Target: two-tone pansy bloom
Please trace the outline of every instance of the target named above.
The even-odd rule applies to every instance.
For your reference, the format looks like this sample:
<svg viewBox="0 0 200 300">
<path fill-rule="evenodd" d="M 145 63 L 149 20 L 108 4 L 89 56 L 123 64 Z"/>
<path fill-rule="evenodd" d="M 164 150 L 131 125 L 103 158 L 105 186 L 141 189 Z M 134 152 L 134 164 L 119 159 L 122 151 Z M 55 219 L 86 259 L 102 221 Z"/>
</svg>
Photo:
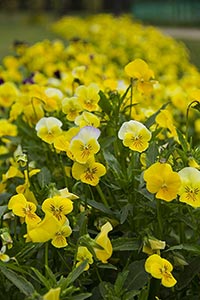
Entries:
<svg viewBox="0 0 200 300">
<path fill-rule="evenodd" d="M 180 201 L 188 204 L 196 208 L 200 206 L 200 171 L 193 167 L 186 167 L 181 170 L 178 173 L 181 179 L 181 185 L 179 190 L 178 193 L 180 197 L 179 198 Z"/>
<path fill-rule="evenodd" d="M 161 279 L 161 284 L 166 287 L 173 287 L 176 283 L 177 282 L 175 278 L 173 276 L 171 272 L 172 272 L 173 268 L 172 264 L 167 260 L 163 258 L 161 258 L 158 254 L 154 254 L 150 256 L 149 256 L 146 261 L 145 264 L 145 268 L 146 272 L 150 273 L 154 278 Z"/>
<path fill-rule="evenodd" d="M 62 123 L 60 120 L 54 117 L 44 117 L 40 119 L 36 125 L 35 129 L 36 129 L 38 137 L 42 139 L 44 141 L 50 144 L 52 144 L 56 138 L 57 137 L 62 133 L 62 128 L 61 130 Z"/>
<path fill-rule="evenodd" d="M 70 140 L 69 150 L 73 155 L 74 156 L 74 160 L 82 164 L 86 163 L 89 159 L 93 157 L 100 149 L 100 146 L 98 142 L 98 138 L 100 135 L 100 131 L 99 129 L 92 126 L 86 126 L 81 128 L 79 132 L 73 137 L 71 141 Z"/>
<path fill-rule="evenodd" d="M 119 130 L 118 134 L 119 140 L 120 138 L 123 142 L 124 146 L 125 146 L 134 151 L 140 152 L 140 153 L 144 151 L 148 148 L 150 139 L 151 139 L 151 133 L 147 127 L 141 123 L 135 120 L 131 120 L 123 123 Z"/>
</svg>

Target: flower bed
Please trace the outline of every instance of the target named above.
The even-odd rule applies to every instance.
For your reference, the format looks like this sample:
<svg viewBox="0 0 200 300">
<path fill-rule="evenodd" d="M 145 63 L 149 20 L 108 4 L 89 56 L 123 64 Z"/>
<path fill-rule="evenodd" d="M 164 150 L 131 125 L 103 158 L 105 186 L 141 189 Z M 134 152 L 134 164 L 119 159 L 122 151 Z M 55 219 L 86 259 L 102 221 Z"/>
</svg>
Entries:
<svg viewBox="0 0 200 300">
<path fill-rule="evenodd" d="M 2 282 L 0 296 L 9 299 L 80 299 L 185 299 L 199 297 L 198 283 L 200 246 L 199 241 L 200 173 L 199 169 L 200 157 L 199 141 L 200 125 L 199 109 L 200 93 L 200 74 L 189 61 L 187 50 L 183 45 L 168 37 L 164 36 L 154 28 L 136 24 L 127 16 L 116 18 L 109 15 L 98 15 L 83 19 L 76 17 L 65 17 L 53 25 L 53 30 L 66 39 L 66 43 L 60 40 L 51 41 L 45 40 L 30 46 L 20 42 L 15 45 L 15 55 L 4 57 L 0 71 L 0 139 L 0 161 L 1 171 L 0 194 L 1 240 L 0 267 Z"/>
</svg>

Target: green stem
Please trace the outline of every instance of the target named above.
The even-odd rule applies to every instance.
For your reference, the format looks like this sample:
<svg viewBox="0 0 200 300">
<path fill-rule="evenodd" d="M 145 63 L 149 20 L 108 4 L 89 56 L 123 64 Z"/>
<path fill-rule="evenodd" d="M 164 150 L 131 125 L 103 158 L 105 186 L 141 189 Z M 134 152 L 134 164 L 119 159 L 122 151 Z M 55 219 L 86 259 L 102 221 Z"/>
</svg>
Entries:
<svg viewBox="0 0 200 300">
<path fill-rule="evenodd" d="M 48 242 L 46 242 L 45 245 L 45 255 L 44 253 L 45 257 L 45 272 L 47 272 L 48 266 Z"/>
<path fill-rule="evenodd" d="M 193 101 L 188 105 L 186 113 L 186 141 L 190 142 L 188 141 L 189 133 L 189 113 L 190 109 L 194 103 L 199 104 L 200 104 L 200 102 L 196 100 Z"/>
<path fill-rule="evenodd" d="M 96 188 L 103 203 L 106 207 L 109 207 L 109 205 L 104 195 L 100 186 L 98 185 L 97 184 Z"/>
<path fill-rule="evenodd" d="M 179 231 L 180 243 L 184 243 L 185 241 L 185 227 L 183 222 L 180 222 L 179 227 Z M 179 209 L 179 214 L 180 216 L 184 215 L 182 211 L 182 208 L 180 204 Z"/>
<path fill-rule="evenodd" d="M 95 266 L 95 270 L 98 278 L 101 283 L 102 281 L 102 279 L 99 273 L 99 271 L 96 265 Z"/>
<path fill-rule="evenodd" d="M 160 284 L 160 280 L 153 278 L 151 278 L 149 290 L 149 293 L 148 300 L 155 300 L 157 295 L 158 298 L 159 296 Z"/>
<path fill-rule="evenodd" d="M 161 203 L 159 199 L 156 199 L 156 206 L 157 216 L 158 224 L 159 234 L 159 238 L 162 239 L 163 231 L 162 217 L 161 214 Z"/>
<path fill-rule="evenodd" d="M 133 97 L 133 83 L 134 81 L 132 77 L 131 80 L 131 90 L 130 103 L 130 111 L 129 116 L 131 119 L 132 111 Z"/>
</svg>

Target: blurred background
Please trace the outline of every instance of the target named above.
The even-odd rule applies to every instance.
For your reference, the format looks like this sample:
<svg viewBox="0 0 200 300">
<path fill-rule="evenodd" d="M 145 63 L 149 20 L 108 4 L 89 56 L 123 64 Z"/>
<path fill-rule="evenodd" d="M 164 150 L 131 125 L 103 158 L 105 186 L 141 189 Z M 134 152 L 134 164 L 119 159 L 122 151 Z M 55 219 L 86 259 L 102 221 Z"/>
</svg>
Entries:
<svg viewBox="0 0 200 300">
<path fill-rule="evenodd" d="M 175 38 L 184 42 L 190 51 L 191 55 L 191 59 L 200 69 L 200 0 L 167 0 L 163 1 L 159 0 L 5 0 L 0 0 L 0 59 L 7 55 L 12 46 L 13 42 L 17 40 L 33 43 L 46 38 L 52 39 L 56 36 L 51 32 L 50 27 L 52 22 L 67 14 L 84 15 L 99 13 L 112 13 L 116 15 L 127 13 L 132 15 L 134 19 L 147 25 L 153 25 L 157 27 L 165 33 L 171 35 Z"/>
</svg>

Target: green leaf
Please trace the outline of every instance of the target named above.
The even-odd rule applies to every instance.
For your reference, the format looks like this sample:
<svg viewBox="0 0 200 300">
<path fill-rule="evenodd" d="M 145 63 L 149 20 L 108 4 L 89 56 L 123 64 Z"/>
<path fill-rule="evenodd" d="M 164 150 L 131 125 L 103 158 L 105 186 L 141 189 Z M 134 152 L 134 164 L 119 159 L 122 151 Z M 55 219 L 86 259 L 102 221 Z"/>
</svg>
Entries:
<svg viewBox="0 0 200 300">
<path fill-rule="evenodd" d="M 140 247 L 139 241 L 134 238 L 120 237 L 120 238 L 113 240 L 112 241 L 113 251 L 131 251 L 138 250 Z"/>
<path fill-rule="evenodd" d="M 51 179 L 51 174 L 48 168 L 47 167 L 43 167 L 37 175 L 37 178 L 41 188 L 43 188 L 48 184 L 50 183 Z"/>
<path fill-rule="evenodd" d="M 133 300 L 135 296 L 139 294 L 140 292 L 141 291 L 137 291 L 133 290 L 134 291 L 130 291 L 124 294 L 122 299 L 125 300 Z"/>
<path fill-rule="evenodd" d="M 139 260 L 141 261 L 135 261 L 128 266 L 127 270 L 129 271 L 129 275 L 126 281 L 124 286 L 129 290 L 138 290 L 144 287 L 145 285 L 148 281 L 148 277 L 149 277 L 144 268 L 144 260 Z"/>
<path fill-rule="evenodd" d="M 37 293 L 33 286 L 27 279 L 13 271 L 6 268 L 7 267 L 0 266 L 0 270 L 9 281 L 18 288 L 21 292 L 27 296 L 31 296 L 33 293 Z"/>
<path fill-rule="evenodd" d="M 2 205 L 4 206 L 0 206 L 0 218 L 3 216 L 7 209 L 7 205 Z"/>
<path fill-rule="evenodd" d="M 50 268 L 46 265 L 45 266 L 46 276 L 48 276 L 48 279 L 52 287 L 53 286 L 57 284 L 57 280 L 56 277 Z"/>
<path fill-rule="evenodd" d="M 38 278 L 41 284 L 45 286 L 47 289 L 48 291 L 51 287 L 51 284 L 47 278 L 43 275 L 42 274 L 41 272 L 33 267 L 31 267 L 31 269 L 35 274 Z"/>
<path fill-rule="evenodd" d="M 163 105 L 162 106 L 159 110 L 148 118 L 144 124 L 145 124 L 145 126 L 149 128 L 150 127 L 155 123 L 155 120 L 157 116 L 161 111 L 162 110 L 164 110 L 170 102 L 168 102 Z"/>
<path fill-rule="evenodd" d="M 88 298 L 92 296 L 92 294 L 90 293 L 81 293 L 81 294 L 73 296 L 70 296 L 70 300 L 83 300 Z"/>
<path fill-rule="evenodd" d="M 100 293 L 103 298 L 103 299 L 108 300 L 106 299 L 115 300 L 119 300 L 119 298 L 116 299 L 115 295 L 114 294 L 113 286 L 110 282 L 106 282 L 102 281 L 99 285 L 99 289 Z"/>
<path fill-rule="evenodd" d="M 69 274 L 66 278 L 62 277 L 59 283 L 59 285 L 63 290 L 65 289 L 70 285 L 83 273 L 85 268 L 87 264 L 87 260 L 84 261 L 77 267 L 71 272 Z"/>
<path fill-rule="evenodd" d="M 176 128 L 176 129 L 178 136 L 179 141 L 181 146 L 185 153 L 186 152 L 188 151 L 188 146 L 186 138 L 184 136 L 178 128 Z"/>
<path fill-rule="evenodd" d="M 120 212 L 120 224 L 123 224 L 126 220 L 128 216 L 129 212 L 133 211 L 132 210 L 132 205 L 129 203 L 124 206 L 122 208 Z"/>
<path fill-rule="evenodd" d="M 109 100 L 106 96 L 102 91 L 99 91 L 100 100 L 99 100 L 98 104 L 101 108 L 106 114 L 110 115 L 111 111 L 112 111 L 112 107 Z"/>
<path fill-rule="evenodd" d="M 117 267 L 109 263 L 104 264 L 102 263 L 98 263 L 97 267 L 98 265 L 98 268 L 104 269 L 108 269 L 117 270 Z"/>
<path fill-rule="evenodd" d="M 177 250 L 184 250 L 190 252 L 196 253 L 196 254 L 200 255 L 200 246 L 191 244 L 179 244 L 181 245 L 177 245 L 173 246 L 166 250 L 164 251 L 167 252 Z"/>
<path fill-rule="evenodd" d="M 119 273 L 115 282 L 114 286 L 115 294 L 118 295 L 122 295 L 123 291 L 123 287 L 126 280 L 129 272 L 128 270 L 124 270 L 123 272 Z"/>
<path fill-rule="evenodd" d="M 118 161 L 114 155 L 107 151 L 103 150 L 103 154 L 104 158 L 106 161 L 108 165 L 108 166 L 112 171 L 116 178 L 121 179 L 119 178 L 124 178 L 124 174 L 122 172 L 121 167 Z"/>
<path fill-rule="evenodd" d="M 107 214 L 112 215 L 113 215 L 113 212 L 102 203 L 98 202 L 97 201 L 88 199 L 87 202 L 88 204 L 94 208 L 95 208 Z"/>
<path fill-rule="evenodd" d="M 190 264 L 184 267 L 184 272 L 181 273 L 178 279 L 177 288 L 178 290 L 182 290 L 182 289 L 186 288 L 196 275 L 200 273 L 200 257 L 196 257 L 193 261 L 189 263 Z"/>
</svg>

